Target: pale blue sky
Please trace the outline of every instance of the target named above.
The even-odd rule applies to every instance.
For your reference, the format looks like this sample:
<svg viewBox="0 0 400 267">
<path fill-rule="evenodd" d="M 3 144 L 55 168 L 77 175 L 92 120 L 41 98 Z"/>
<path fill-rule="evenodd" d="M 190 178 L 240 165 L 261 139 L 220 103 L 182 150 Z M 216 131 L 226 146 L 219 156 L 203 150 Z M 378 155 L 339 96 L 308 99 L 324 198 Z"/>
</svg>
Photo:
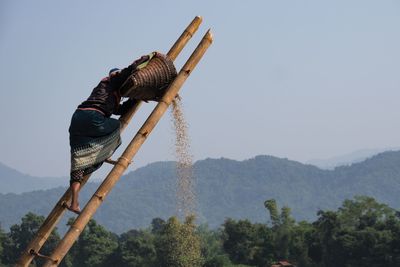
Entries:
<svg viewBox="0 0 400 267">
<path fill-rule="evenodd" d="M 199 1 L 30 1 L 6 0 L 0 2 L 0 111 L 1 115 L 0 162 L 26 173 L 41 176 L 67 176 L 69 171 L 68 127 L 73 110 L 90 94 L 92 89 L 111 67 L 123 67 L 139 56 L 155 50 L 166 52 L 190 21 L 197 15 L 203 16 L 203 23 L 199 31 L 178 59 L 176 65 L 180 68 L 207 29 L 212 28 L 215 41 L 181 91 L 195 160 L 224 157 L 241 160 L 260 154 L 274 155 L 304 162 L 313 158 L 325 158 L 367 148 L 400 147 L 400 141 L 400 74 L 400 2 L 395 0 L 346 0 L 324 1 L 319 0 Z M 131 170 L 155 161 L 174 159 L 174 138 L 170 116 L 166 114 L 137 155 Z M 131 139 L 155 104 L 146 104 L 123 136 L 124 145 Z"/>
</svg>

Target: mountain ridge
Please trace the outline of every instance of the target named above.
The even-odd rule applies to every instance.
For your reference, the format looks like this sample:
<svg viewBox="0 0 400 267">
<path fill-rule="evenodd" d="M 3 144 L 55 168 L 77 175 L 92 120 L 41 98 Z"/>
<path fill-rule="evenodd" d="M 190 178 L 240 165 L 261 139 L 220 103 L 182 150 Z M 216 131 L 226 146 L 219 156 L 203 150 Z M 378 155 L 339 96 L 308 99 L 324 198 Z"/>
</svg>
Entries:
<svg viewBox="0 0 400 267">
<path fill-rule="evenodd" d="M 65 185 L 68 179 L 64 177 L 37 177 L 26 174 L 19 171 L 0 162 L 0 181 L 2 185 L 0 188 L 0 193 L 6 194 L 7 193 L 21 193 L 33 191 L 37 190 L 48 189 L 60 186 Z"/>
<path fill-rule="evenodd" d="M 343 200 L 352 198 L 356 195 L 368 195 L 395 208 L 399 208 L 397 193 L 400 189 L 400 151 L 389 151 L 377 155 L 362 162 L 325 171 L 315 166 L 287 159 L 264 155 L 241 161 L 224 158 L 214 159 L 208 158 L 195 162 L 193 167 L 195 179 L 197 202 L 197 217 L 199 223 L 207 223 L 214 228 L 219 226 L 227 218 L 242 219 L 246 218 L 256 222 L 264 222 L 268 220 L 267 212 L 263 205 L 265 200 L 275 198 L 280 207 L 285 205 L 291 208 L 294 217 L 298 220 L 314 220 L 319 209 L 335 209 L 340 206 Z M 97 221 L 116 233 L 120 233 L 129 229 L 147 227 L 153 218 L 160 217 L 165 219 L 176 214 L 176 176 L 175 161 L 165 161 L 152 163 L 128 173 L 118 182 L 94 217 Z M 0 194 L 0 203 L 1 225 L 5 227 L 18 222 L 21 217 L 29 211 L 46 216 L 66 188 L 59 187 L 54 189 L 18 194 Z M 98 183 L 88 183 L 81 192 L 81 206 L 88 200 L 98 187 Z M 6 210 L 14 210 L 13 214 L 8 214 Z"/>
</svg>

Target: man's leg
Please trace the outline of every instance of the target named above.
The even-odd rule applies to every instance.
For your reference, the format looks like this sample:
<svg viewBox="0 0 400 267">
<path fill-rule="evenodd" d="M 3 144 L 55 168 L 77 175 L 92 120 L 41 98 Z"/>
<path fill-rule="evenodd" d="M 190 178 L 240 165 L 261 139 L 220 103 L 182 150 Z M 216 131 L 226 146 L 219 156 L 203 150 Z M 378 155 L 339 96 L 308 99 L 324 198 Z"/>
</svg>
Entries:
<svg viewBox="0 0 400 267">
<path fill-rule="evenodd" d="M 81 212 L 80 211 L 79 202 L 79 192 L 81 183 L 83 176 L 84 171 L 82 170 L 78 170 L 76 171 L 72 171 L 71 174 L 70 187 L 72 196 L 71 201 L 71 205 L 68 207 L 67 208 L 71 211 L 77 213 Z"/>
<path fill-rule="evenodd" d="M 73 211 L 75 211 L 80 212 L 79 201 L 79 196 L 80 182 L 73 182 L 71 185 L 72 198 L 71 203 L 70 209 Z"/>
</svg>

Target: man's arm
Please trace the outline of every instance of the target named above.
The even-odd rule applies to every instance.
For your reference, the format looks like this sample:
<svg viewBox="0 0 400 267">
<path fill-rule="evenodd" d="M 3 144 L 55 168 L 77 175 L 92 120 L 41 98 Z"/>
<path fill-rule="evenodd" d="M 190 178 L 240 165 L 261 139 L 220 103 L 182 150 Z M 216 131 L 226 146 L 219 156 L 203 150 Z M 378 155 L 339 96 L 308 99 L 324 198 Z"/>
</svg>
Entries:
<svg viewBox="0 0 400 267">
<path fill-rule="evenodd" d="M 119 115 L 123 116 L 137 101 L 138 100 L 133 99 L 128 99 L 120 105 L 118 107 L 114 113 L 112 114 Z"/>
<path fill-rule="evenodd" d="M 149 59 L 149 56 L 147 55 L 143 55 L 145 56 L 142 56 L 127 67 L 121 70 L 116 76 L 111 78 L 112 82 L 115 83 L 116 87 L 119 88 L 134 71 L 136 71 L 137 66 L 138 66 Z"/>
</svg>

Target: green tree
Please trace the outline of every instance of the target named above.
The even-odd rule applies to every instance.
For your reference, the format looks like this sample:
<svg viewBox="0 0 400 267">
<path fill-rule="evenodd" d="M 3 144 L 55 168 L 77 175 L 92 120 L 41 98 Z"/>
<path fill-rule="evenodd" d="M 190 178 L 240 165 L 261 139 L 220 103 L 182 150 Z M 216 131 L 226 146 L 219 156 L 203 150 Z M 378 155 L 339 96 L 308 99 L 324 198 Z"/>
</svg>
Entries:
<svg viewBox="0 0 400 267">
<path fill-rule="evenodd" d="M 374 225 L 377 223 L 385 221 L 389 217 L 395 216 L 396 213 L 394 209 L 390 208 L 388 205 L 376 202 L 374 198 L 366 196 L 355 196 L 353 200 L 345 200 L 342 205 L 339 209 L 337 213 L 341 222 L 343 227 L 347 227 L 353 229 L 366 227 Z"/>
<path fill-rule="evenodd" d="M 271 263 L 274 258 L 272 243 L 272 231 L 266 225 L 260 224 L 253 224 L 247 220 L 242 220 L 236 221 L 228 218 L 223 225 L 223 248 L 228 254 L 231 261 L 236 264 L 244 264 L 256 266 L 265 266 L 270 263 Z"/>
<path fill-rule="evenodd" d="M 294 262 L 296 262 L 298 266 L 306 266 L 310 267 L 315 266 L 312 260 L 309 256 L 309 241 L 313 233 L 314 229 L 311 223 L 303 221 L 298 223 L 292 227 L 289 248 L 290 255 L 289 259 Z"/>
<path fill-rule="evenodd" d="M 266 200 L 264 203 L 265 208 L 267 208 L 269 212 L 272 226 L 275 227 L 279 227 L 281 223 L 279 214 L 277 206 L 275 199 L 269 199 L 271 200 Z"/>
<path fill-rule="evenodd" d="M 8 241 L 5 240 L 8 238 L 6 234 L 1 227 L 1 224 L 0 227 L 0 266 L 6 266 L 3 263 L 4 259 L 3 261 L 4 256 L 3 249 L 4 244 Z"/>
<path fill-rule="evenodd" d="M 73 250 L 74 256 L 72 260 L 72 266 L 81 267 L 88 266 L 93 267 L 97 267 L 110 266 L 107 261 L 110 256 L 114 253 L 118 246 L 118 241 L 116 236 L 97 223 L 94 219 L 91 219 L 80 236 Z"/>
<path fill-rule="evenodd" d="M 171 217 L 163 228 L 158 240 L 156 247 L 158 262 L 158 266 L 165 267 L 193 267 L 202 266 L 201 246 L 200 239 L 196 232 L 196 227 L 194 223 L 194 216 L 188 216 L 183 224 L 175 217 Z"/>
<path fill-rule="evenodd" d="M 116 266 L 133 267 L 148 267 L 155 266 L 156 256 L 156 252 L 154 242 L 154 235 L 150 231 L 140 230 L 130 230 L 120 236 L 118 244 L 118 248 L 115 253 L 111 258 L 112 265 Z"/>
<path fill-rule="evenodd" d="M 393 265 L 397 265 L 400 266 L 400 219 L 400 215 L 397 211 L 396 215 L 387 219 L 384 225 L 384 229 L 390 232 L 392 236 L 392 240 L 390 243 L 390 254 L 392 254 L 388 257 L 393 261 Z"/>
<path fill-rule="evenodd" d="M 203 267 L 222 267 L 232 265 L 232 264 L 227 253 L 223 250 L 222 233 L 220 230 L 210 230 L 207 225 L 202 225 L 198 227 L 197 232 L 201 240 L 201 253 L 204 259 L 204 263 Z"/>
<path fill-rule="evenodd" d="M 288 259 L 292 258 L 290 251 L 291 240 L 295 224 L 295 220 L 291 217 L 291 213 L 290 208 L 285 206 L 281 208 L 281 212 L 279 213 L 276 202 L 273 198 L 264 202 L 264 206 L 269 210 L 273 233 L 273 241 L 277 260 L 278 259 Z"/>
<path fill-rule="evenodd" d="M 310 257 L 321 266 L 326 267 L 339 267 L 344 266 L 348 267 L 365 266 L 400 266 L 400 252 L 398 243 L 400 242 L 398 231 L 400 228 L 400 221 L 395 211 L 384 204 L 377 203 L 373 198 L 361 196 L 351 200 L 345 200 L 337 212 L 329 211 L 320 211 L 318 220 L 313 224 L 315 228 L 314 234 L 310 240 Z"/>
<path fill-rule="evenodd" d="M 39 228 L 43 223 L 45 218 L 30 212 L 24 216 L 21 220 L 21 224 L 16 224 L 11 227 L 3 249 L 4 257 L 3 256 L 4 263 L 9 264 L 15 264 L 22 252 L 26 248 L 29 243 L 34 237 Z M 49 255 L 54 249 L 60 238 L 57 232 L 57 229 L 54 229 L 52 233 L 49 237 L 47 241 L 40 251 L 41 254 Z M 31 263 L 35 266 L 41 266 L 44 262 L 44 260 L 39 258 L 35 258 Z"/>
<path fill-rule="evenodd" d="M 151 223 L 151 232 L 154 234 L 160 234 L 163 230 L 166 224 L 166 223 L 163 219 L 159 218 L 154 218 Z"/>
</svg>

